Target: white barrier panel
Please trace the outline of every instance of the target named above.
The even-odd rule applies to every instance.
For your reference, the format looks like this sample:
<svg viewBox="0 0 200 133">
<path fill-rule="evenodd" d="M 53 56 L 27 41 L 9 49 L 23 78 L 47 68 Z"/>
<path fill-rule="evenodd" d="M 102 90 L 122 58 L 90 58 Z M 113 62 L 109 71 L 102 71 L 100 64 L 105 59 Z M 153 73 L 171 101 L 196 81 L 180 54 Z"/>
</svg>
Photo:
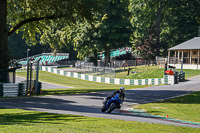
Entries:
<svg viewBox="0 0 200 133">
<path fill-rule="evenodd" d="M 174 75 L 171 76 L 170 74 L 168 77 L 168 84 L 173 85 L 174 85 Z"/>
<path fill-rule="evenodd" d="M 78 78 L 78 73 L 74 73 L 74 78 Z"/>
<path fill-rule="evenodd" d="M 124 85 L 130 85 L 130 79 L 125 79 L 124 81 Z"/>
<path fill-rule="evenodd" d="M 42 66 L 42 71 L 46 71 L 44 66 Z"/>
<path fill-rule="evenodd" d="M 81 79 L 85 80 L 85 74 L 81 74 Z"/>
<path fill-rule="evenodd" d="M 67 72 L 67 76 L 70 77 L 71 77 L 70 74 L 72 72 Z"/>
<path fill-rule="evenodd" d="M 57 69 L 54 69 L 53 67 L 53 73 L 57 74 Z"/>
<path fill-rule="evenodd" d="M 114 80 L 114 84 L 120 84 L 120 79 L 116 78 Z"/>
<path fill-rule="evenodd" d="M 164 84 L 164 78 L 162 78 L 161 81 L 162 84 Z"/>
<path fill-rule="evenodd" d="M 145 85 L 145 79 L 142 79 L 142 85 Z"/>
<path fill-rule="evenodd" d="M 89 76 L 89 81 L 93 81 L 93 76 L 89 75 L 88 78 Z"/>
<path fill-rule="evenodd" d="M 134 79 L 134 85 L 139 85 L 138 80 L 137 78 L 135 81 Z"/>
<path fill-rule="evenodd" d="M 99 82 L 101 82 L 101 77 L 96 77 L 96 81 Z"/>
<path fill-rule="evenodd" d="M 51 67 L 48 67 L 48 72 L 51 72 Z"/>
<path fill-rule="evenodd" d="M 64 75 L 64 71 L 62 70 L 60 70 L 60 75 Z"/>
<path fill-rule="evenodd" d="M 158 79 L 155 79 L 155 85 L 158 85 L 159 84 Z"/>
<path fill-rule="evenodd" d="M 148 85 L 152 85 L 152 79 L 148 79 Z"/>
<path fill-rule="evenodd" d="M 110 83 L 110 78 L 105 77 L 107 78 L 105 78 L 105 83 Z"/>
</svg>

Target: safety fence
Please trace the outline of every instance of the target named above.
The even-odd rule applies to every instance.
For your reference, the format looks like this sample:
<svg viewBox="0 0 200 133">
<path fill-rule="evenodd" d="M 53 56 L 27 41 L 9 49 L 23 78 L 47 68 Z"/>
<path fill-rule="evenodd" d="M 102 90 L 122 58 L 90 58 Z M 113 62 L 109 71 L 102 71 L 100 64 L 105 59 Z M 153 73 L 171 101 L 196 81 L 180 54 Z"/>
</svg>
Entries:
<svg viewBox="0 0 200 133">
<path fill-rule="evenodd" d="M 105 83 L 113 84 L 130 85 L 152 85 L 169 84 L 174 84 L 175 82 L 175 80 L 174 75 L 166 75 L 162 78 L 158 78 L 140 79 L 120 79 L 118 78 L 102 77 L 97 76 L 82 74 L 74 72 L 68 72 L 64 70 L 59 69 L 52 67 L 50 67 L 42 66 L 42 71 L 46 71 L 48 72 L 57 74 L 69 77 L 83 79 L 81 80 L 86 80 L 91 81 Z"/>
<path fill-rule="evenodd" d="M 0 83 L 0 97 L 12 97 L 23 96 L 25 95 L 25 91 L 26 85 L 23 83 Z"/>
</svg>

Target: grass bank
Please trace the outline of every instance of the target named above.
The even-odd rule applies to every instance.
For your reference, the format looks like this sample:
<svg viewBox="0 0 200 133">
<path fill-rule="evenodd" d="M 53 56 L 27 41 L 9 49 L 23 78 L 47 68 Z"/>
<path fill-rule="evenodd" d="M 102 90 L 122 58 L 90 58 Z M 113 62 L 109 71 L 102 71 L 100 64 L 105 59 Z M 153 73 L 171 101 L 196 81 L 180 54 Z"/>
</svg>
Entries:
<svg viewBox="0 0 200 133">
<path fill-rule="evenodd" d="M 101 91 L 110 90 L 114 90 L 119 89 L 122 85 L 118 85 L 102 83 L 95 82 L 83 80 L 75 78 L 68 77 L 51 73 L 43 71 L 40 71 L 39 78 L 40 81 L 42 81 L 57 84 L 70 87 L 74 87 L 73 88 L 61 89 L 46 89 L 42 91 L 45 93 L 47 93 L 51 95 L 58 94 L 73 94 L 89 92 Z M 146 86 L 138 86 L 128 85 L 130 86 L 123 85 L 126 89 L 139 88 L 144 87 Z M 17 72 L 17 76 L 24 77 L 26 77 L 26 72 Z"/>
<path fill-rule="evenodd" d="M 117 69 L 116 70 L 116 78 L 134 79 L 139 79 L 156 78 L 163 78 L 164 74 L 164 68 L 160 68 L 157 66 L 137 66 L 136 68 L 134 67 L 130 67 L 131 69 L 131 71 L 129 75 L 127 75 L 128 73 L 128 69 L 127 67 L 124 71 L 123 68 Z M 185 69 L 182 71 L 184 71 L 186 75 L 185 74 L 186 78 L 194 77 L 192 76 L 200 75 L 200 70 L 195 70 Z M 180 71 L 179 69 L 178 71 Z"/>
<path fill-rule="evenodd" d="M 0 132 L 5 133 L 33 133 L 38 132 L 42 133 L 46 132 L 51 133 L 87 133 L 91 132 L 100 133 L 110 133 L 114 132 L 121 133 L 145 132 L 152 133 L 159 132 L 165 133 L 172 132 L 191 133 L 189 132 L 196 133 L 200 132 L 200 129 L 198 129 L 187 127 L 181 127 L 169 125 L 155 124 L 144 123 L 131 121 L 113 120 L 101 118 L 92 118 L 81 116 L 68 115 L 56 114 L 45 113 L 41 112 L 29 111 L 18 109 L 10 109 L 0 108 Z"/>
<path fill-rule="evenodd" d="M 149 104 L 140 105 L 134 108 L 146 110 L 147 113 L 157 115 L 166 117 L 164 116 L 168 115 L 170 119 L 171 118 L 175 118 L 176 119 L 189 121 L 196 122 L 200 123 L 200 92 L 196 92 L 188 95 L 163 101 L 164 102 L 148 103 Z"/>
</svg>

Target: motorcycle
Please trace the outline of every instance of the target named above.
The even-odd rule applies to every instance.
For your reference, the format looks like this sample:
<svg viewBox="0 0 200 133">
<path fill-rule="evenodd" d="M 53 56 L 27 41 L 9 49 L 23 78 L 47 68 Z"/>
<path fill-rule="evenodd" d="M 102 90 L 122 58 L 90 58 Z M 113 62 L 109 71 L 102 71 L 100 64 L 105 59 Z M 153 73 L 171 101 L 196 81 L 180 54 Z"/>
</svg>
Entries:
<svg viewBox="0 0 200 133">
<path fill-rule="evenodd" d="M 103 107 L 102 105 L 101 111 L 104 112 L 111 113 L 114 109 L 119 108 L 120 108 L 122 103 L 123 103 L 123 99 L 122 101 L 119 96 L 120 95 L 118 92 L 117 94 L 108 100 L 105 98 L 103 102 Z"/>
</svg>

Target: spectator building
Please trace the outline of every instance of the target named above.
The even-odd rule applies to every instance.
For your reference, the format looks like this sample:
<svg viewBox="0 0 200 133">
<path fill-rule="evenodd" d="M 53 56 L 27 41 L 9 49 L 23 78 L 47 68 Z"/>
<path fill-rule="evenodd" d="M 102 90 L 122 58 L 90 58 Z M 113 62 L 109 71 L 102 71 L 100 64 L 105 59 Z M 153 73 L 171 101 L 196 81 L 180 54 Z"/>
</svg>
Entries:
<svg viewBox="0 0 200 133">
<path fill-rule="evenodd" d="M 200 69 L 200 37 L 200 30 L 199 32 L 199 37 L 195 37 L 192 39 L 182 43 L 169 49 L 168 50 L 168 58 L 169 64 L 173 65 L 177 68 L 179 69 L 180 67 L 181 62 L 179 61 L 183 61 L 183 69 Z"/>
</svg>

